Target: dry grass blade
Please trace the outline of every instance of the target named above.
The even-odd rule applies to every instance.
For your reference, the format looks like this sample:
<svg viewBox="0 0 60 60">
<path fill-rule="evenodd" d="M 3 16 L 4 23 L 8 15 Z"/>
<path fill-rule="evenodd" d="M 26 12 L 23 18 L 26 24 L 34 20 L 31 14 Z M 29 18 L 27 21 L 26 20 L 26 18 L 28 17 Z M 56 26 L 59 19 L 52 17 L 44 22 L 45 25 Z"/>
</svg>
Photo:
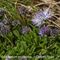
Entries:
<svg viewBox="0 0 60 60">
<path fill-rule="evenodd" d="M 54 24 L 55 25 L 60 28 L 60 25 L 54 22 L 55 21 L 48 20 L 49 22 Z"/>
</svg>

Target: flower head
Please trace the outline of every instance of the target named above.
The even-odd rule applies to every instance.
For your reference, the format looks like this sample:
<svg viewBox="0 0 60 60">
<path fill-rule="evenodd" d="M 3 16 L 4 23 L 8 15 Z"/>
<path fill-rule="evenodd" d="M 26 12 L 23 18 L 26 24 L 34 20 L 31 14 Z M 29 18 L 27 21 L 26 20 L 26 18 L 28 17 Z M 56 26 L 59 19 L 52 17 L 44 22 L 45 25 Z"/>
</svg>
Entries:
<svg viewBox="0 0 60 60">
<path fill-rule="evenodd" d="M 49 8 L 48 8 L 43 11 L 38 11 L 34 16 L 32 20 L 32 23 L 37 26 L 39 27 L 40 26 L 44 23 L 44 19 L 45 20 L 52 17 L 53 15 L 53 14 Z"/>
<path fill-rule="evenodd" d="M 48 26 L 45 26 L 41 27 L 41 28 L 39 32 L 39 35 L 42 36 L 51 34 L 50 33 L 50 28 Z"/>
<path fill-rule="evenodd" d="M 56 27 L 52 27 L 51 30 L 50 35 L 56 36 L 57 35 L 60 33 L 60 29 L 59 29 Z"/>
<path fill-rule="evenodd" d="M 21 32 L 23 34 L 24 34 L 30 31 L 30 27 L 24 26 L 23 25 Z"/>
<path fill-rule="evenodd" d="M 19 9 L 18 10 L 21 15 L 26 15 L 27 10 L 26 7 L 22 6 L 21 6 L 17 8 Z"/>
<path fill-rule="evenodd" d="M 9 31 L 10 33 L 10 26 L 4 25 L 1 21 L 0 24 L 0 34 L 1 36 L 6 35 Z"/>
</svg>

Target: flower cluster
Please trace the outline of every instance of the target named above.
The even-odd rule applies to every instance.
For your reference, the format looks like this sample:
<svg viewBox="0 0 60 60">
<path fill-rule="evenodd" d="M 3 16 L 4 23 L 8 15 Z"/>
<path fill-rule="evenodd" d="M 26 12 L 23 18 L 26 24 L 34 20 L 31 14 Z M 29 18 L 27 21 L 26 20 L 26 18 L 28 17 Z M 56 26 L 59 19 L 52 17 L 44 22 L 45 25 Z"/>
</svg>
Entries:
<svg viewBox="0 0 60 60">
<path fill-rule="evenodd" d="M 43 26 L 43 28 L 42 26 L 40 30 L 39 28 L 39 35 L 42 36 L 46 35 L 51 36 L 55 36 L 59 34 L 60 30 L 56 27 L 55 27 Z"/>
<path fill-rule="evenodd" d="M 39 27 L 39 34 L 40 36 L 44 36 L 44 35 L 57 35 L 59 33 L 60 30 L 57 29 L 56 27 L 55 28 L 52 28 L 47 25 L 45 26 L 45 25 L 43 25 L 44 24 L 45 20 L 48 20 L 49 18 L 52 18 L 52 16 L 54 16 L 54 13 L 48 8 L 43 11 L 39 11 L 34 15 L 34 18 L 32 19 L 32 22 L 35 25 Z M 43 25 L 43 26 L 42 25 Z M 42 26 L 42 27 L 41 27 Z"/>
<path fill-rule="evenodd" d="M 42 36 L 46 35 L 50 35 L 50 33 L 51 29 L 47 26 L 45 26 L 41 27 L 41 29 L 39 31 L 39 35 Z"/>
</svg>

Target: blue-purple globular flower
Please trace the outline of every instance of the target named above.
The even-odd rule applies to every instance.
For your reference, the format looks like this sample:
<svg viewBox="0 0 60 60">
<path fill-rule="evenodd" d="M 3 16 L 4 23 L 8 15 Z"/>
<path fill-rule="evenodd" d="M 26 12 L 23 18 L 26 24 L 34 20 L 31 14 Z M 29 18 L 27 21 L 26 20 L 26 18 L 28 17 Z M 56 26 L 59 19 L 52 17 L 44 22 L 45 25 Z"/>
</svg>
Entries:
<svg viewBox="0 0 60 60">
<path fill-rule="evenodd" d="M 48 26 L 44 26 L 40 28 L 42 29 L 39 30 L 39 34 L 40 36 L 49 35 L 50 33 L 50 28 Z"/>
<path fill-rule="evenodd" d="M 34 16 L 32 20 L 32 23 L 37 26 L 39 27 L 40 26 L 44 23 L 44 20 L 48 20 L 47 19 L 52 17 L 53 16 L 53 12 L 48 8 L 43 11 L 38 11 Z"/>
</svg>

